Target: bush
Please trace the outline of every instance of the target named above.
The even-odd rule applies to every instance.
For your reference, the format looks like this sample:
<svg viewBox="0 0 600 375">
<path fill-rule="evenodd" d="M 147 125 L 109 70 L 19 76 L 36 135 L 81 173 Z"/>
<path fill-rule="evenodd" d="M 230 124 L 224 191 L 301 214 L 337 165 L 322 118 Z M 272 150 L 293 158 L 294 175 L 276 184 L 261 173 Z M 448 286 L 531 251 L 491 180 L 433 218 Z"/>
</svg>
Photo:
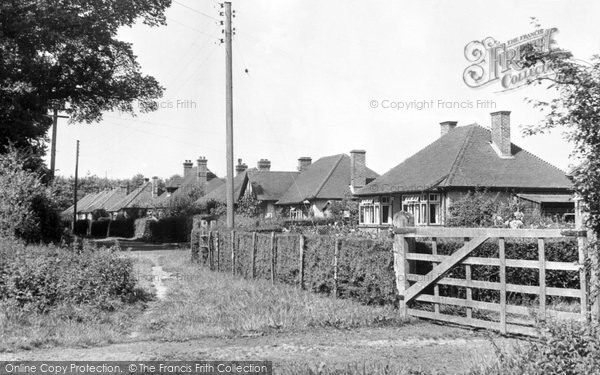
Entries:
<svg viewBox="0 0 600 375">
<path fill-rule="evenodd" d="M 40 176 L 25 169 L 29 158 L 21 154 L 14 149 L 9 147 L 8 152 L 0 156 L 0 199 L 0 237 L 18 237 L 28 242 L 59 242 L 61 234 L 60 219 L 56 208 L 53 203 L 49 189 L 42 182 Z"/>
<path fill-rule="evenodd" d="M 101 220 L 92 221 L 91 226 L 91 236 L 94 237 L 106 237 L 110 220 L 105 219 L 101 219 Z"/>
<path fill-rule="evenodd" d="M 481 374 L 528 374 L 532 375 L 555 374 L 574 375 L 579 374 L 600 374 L 600 328 L 597 323 L 585 323 L 567 322 L 559 323 L 553 322 L 549 324 L 541 324 L 542 337 L 541 342 L 528 344 L 515 348 L 510 351 L 498 351 L 498 357 L 497 362 L 471 372 L 472 375 Z"/>
<path fill-rule="evenodd" d="M 82 236 L 86 236 L 90 224 L 89 220 L 78 220 L 75 222 L 74 231 L 75 235 Z"/>
<path fill-rule="evenodd" d="M 193 226 L 193 218 L 190 216 L 174 216 L 163 218 L 157 221 L 153 221 L 149 222 L 150 240 L 154 242 L 186 242 L 190 241 L 190 236 Z"/>
<path fill-rule="evenodd" d="M 134 219 L 118 219 L 110 222 L 108 232 L 110 237 L 120 237 L 129 238 L 133 237 L 135 232 L 134 223 Z"/>
<path fill-rule="evenodd" d="M 131 260 L 120 256 L 115 251 L 104 249 L 98 250 L 86 244 L 81 252 L 52 247 L 34 246 L 26 246 L 10 240 L 2 240 L 0 251 L 0 300 L 12 301 L 24 308 L 31 308 L 43 313 L 61 304 L 80 305 L 89 305 L 110 311 L 120 303 L 130 301 L 136 297 L 136 281 Z"/>
</svg>

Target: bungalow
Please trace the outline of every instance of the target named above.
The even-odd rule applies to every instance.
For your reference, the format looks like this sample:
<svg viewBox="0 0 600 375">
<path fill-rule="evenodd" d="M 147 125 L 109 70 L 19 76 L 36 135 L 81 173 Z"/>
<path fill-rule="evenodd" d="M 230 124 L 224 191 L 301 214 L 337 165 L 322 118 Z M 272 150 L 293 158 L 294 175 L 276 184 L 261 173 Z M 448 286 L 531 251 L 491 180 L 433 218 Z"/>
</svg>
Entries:
<svg viewBox="0 0 600 375">
<path fill-rule="evenodd" d="M 158 200 L 164 205 L 169 203 L 167 197 L 184 197 L 192 191 L 198 188 L 202 190 L 202 194 L 206 195 L 220 186 L 224 185 L 224 179 L 220 179 L 211 171 L 207 167 L 208 160 L 204 157 L 199 157 L 197 160 L 197 166 L 194 167 L 192 162 L 189 160 L 185 160 L 183 164 L 183 177 L 170 182 L 166 187 L 166 196 Z"/>
<path fill-rule="evenodd" d="M 291 186 L 300 172 L 278 171 L 271 171 L 271 162 L 266 159 L 259 160 L 256 168 L 248 169 L 246 164 L 243 164 L 239 158 L 236 167 L 236 175 L 234 178 L 234 203 L 237 204 L 240 198 L 251 196 L 257 200 L 262 211 L 262 215 L 267 218 L 275 216 L 277 212 L 275 204 Z M 226 186 L 222 185 L 197 201 L 201 204 L 213 200 L 226 204 Z"/>
<path fill-rule="evenodd" d="M 512 143 L 510 136 L 510 111 L 491 112 L 491 130 L 476 124 L 458 127 L 456 122 L 448 121 L 441 123 L 441 137 L 355 193 L 359 198 L 359 222 L 362 227 L 391 225 L 394 214 L 401 211 L 408 212 L 414 216 L 416 225 L 444 225 L 449 206 L 469 191 L 484 187 L 491 194 L 497 195 L 503 199 L 522 199 L 538 205 L 545 214 L 569 213 L 574 209 L 570 196 L 572 192 L 572 184 L 563 171 Z"/>
<path fill-rule="evenodd" d="M 94 220 L 104 216 L 108 216 L 106 208 L 123 199 L 126 195 L 126 191 L 123 189 L 114 189 L 110 190 L 104 190 L 100 192 L 87 194 L 77 202 L 77 220 Z M 66 219 L 72 219 L 74 207 L 73 205 L 62 212 L 62 216 Z"/>
<path fill-rule="evenodd" d="M 311 217 L 326 217 L 328 213 L 328 206 L 333 201 L 341 201 L 379 176 L 366 166 L 366 152 L 362 150 L 352 150 L 349 155 L 341 154 L 323 157 L 312 163 L 311 158 L 300 158 L 298 168 L 300 173 L 293 183 L 276 203 L 279 208 L 288 212 L 289 219 L 305 219 Z"/>
</svg>

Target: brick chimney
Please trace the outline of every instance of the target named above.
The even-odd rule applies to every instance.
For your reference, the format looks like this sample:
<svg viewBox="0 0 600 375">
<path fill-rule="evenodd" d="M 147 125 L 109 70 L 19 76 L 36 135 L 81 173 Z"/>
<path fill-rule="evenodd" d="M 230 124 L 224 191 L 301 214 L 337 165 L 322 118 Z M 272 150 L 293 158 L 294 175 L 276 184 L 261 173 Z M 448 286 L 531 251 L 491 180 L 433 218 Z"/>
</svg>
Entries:
<svg viewBox="0 0 600 375">
<path fill-rule="evenodd" d="M 349 153 L 351 154 L 351 186 L 353 192 L 365 186 L 366 184 L 366 151 L 362 150 L 353 150 Z"/>
<path fill-rule="evenodd" d="M 498 111 L 491 113 L 491 137 L 492 143 L 501 157 L 507 158 L 512 156 L 511 151 L 510 122 L 510 111 Z"/>
<path fill-rule="evenodd" d="M 158 196 L 158 178 L 157 176 L 153 176 L 152 179 L 152 196 L 153 198 L 157 198 Z"/>
<path fill-rule="evenodd" d="M 207 165 L 207 160 L 205 157 L 201 156 L 197 159 L 197 178 L 198 184 L 200 187 L 204 187 L 207 182 L 207 176 L 208 172 Z"/>
<path fill-rule="evenodd" d="M 260 159 L 257 163 L 257 167 L 259 171 L 270 171 L 271 163 L 268 159 Z"/>
<path fill-rule="evenodd" d="M 440 136 L 443 136 L 447 134 L 451 131 L 457 126 L 457 122 L 455 121 L 445 121 L 440 123 L 440 128 L 441 132 Z"/>
<path fill-rule="evenodd" d="M 248 168 L 246 164 L 244 163 L 242 163 L 242 158 L 238 159 L 238 163 L 235 168 L 236 172 L 236 175 L 238 175 L 244 172 Z"/>
<path fill-rule="evenodd" d="M 309 157 L 301 157 L 298 159 L 298 163 L 297 170 L 301 172 L 305 170 L 311 165 L 312 161 L 313 160 Z"/>
<path fill-rule="evenodd" d="M 190 161 L 192 160 L 185 160 L 183 164 L 183 178 L 187 177 L 191 171 L 193 166 L 193 163 Z"/>
</svg>

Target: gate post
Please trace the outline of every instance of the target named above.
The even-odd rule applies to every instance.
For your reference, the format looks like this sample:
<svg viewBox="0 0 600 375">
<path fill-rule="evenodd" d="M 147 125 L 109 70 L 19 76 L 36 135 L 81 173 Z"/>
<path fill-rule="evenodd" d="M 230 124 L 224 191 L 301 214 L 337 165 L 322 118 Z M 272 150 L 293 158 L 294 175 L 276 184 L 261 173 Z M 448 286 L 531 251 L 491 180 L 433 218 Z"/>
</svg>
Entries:
<svg viewBox="0 0 600 375">
<path fill-rule="evenodd" d="M 587 296 L 582 295 L 581 304 L 582 306 L 582 313 L 589 313 L 589 317 L 594 321 L 600 320 L 600 281 L 598 277 L 600 270 L 596 241 L 594 231 L 587 229 L 587 237 L 578 236 L 579 263 L 583 264 L 580 273 L 581 289 L 586 289 Z M 576 196 L 574 199 L 575 207 L 575 222 L 577 230 L 586 230 L 586 224 L 587 216 L 584 204 L 580 197 Z M 586 311 L 583 310 L 586 304 L 588 305 Z"/>
<path fill-rule="evenodd" d="M 408 279 L 409 269 L 409 263 L 406 258 L 406 254 L 414 250 L 415 246 L 415 242 L 414 238 L 408 238 L 402 235 L 396 234 L 394 237 L 393 254 L 394 252 L 394 267 L 396 278 L 396 286 L 400 297 L 399 306 L 399 310 L 400 314 L 403 318 L 407 318 L 407 308 L 405 300 L 405 291 L 411 286 Z"/>
</svg>

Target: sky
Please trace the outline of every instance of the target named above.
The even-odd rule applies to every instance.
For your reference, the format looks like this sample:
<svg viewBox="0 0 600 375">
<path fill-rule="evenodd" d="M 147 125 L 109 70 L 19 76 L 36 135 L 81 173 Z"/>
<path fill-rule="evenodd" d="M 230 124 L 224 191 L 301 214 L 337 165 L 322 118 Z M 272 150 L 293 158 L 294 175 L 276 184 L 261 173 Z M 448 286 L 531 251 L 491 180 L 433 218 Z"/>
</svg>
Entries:
<svg viewBox="0 0 600 375">
<path fill-rule="evenodd" d="M 557 0 L 529 1 L 397 1 L 340 0 L 328 1 L 300 0 L 234 0 L 233 80 L 234 100 L 234 157 L 253 167 L 260 158 L 270 159 L 273 170 L 296 170 L 298 157 L 309 156 L 313 159 L 360 149 L 366 150 L 367 165 L 381 175 L 440 137 L 440 121 L 458 121 L 458 126 L 475 123 L 489 127 L 491 111 L 511 110 L 511 138 L 514 143 L 564 170 L 568 170 L 571 148 L 559 131 L 547 135 L 523 136 L 520 126 L 542 122 L 543 114 L 526 102 L 525 98 L 546 99 L 555 94 L 539 87 L 523 87 L 507 91 L 497 82 L 478 88 L 466 86 L 462 73 L 471 64 L 464 56 L 465 46 L 472 41 L 492 37 L 502 43 L 533 31 L 530 17 L 536 17 L 543 28 L 558 28 L 553 36 L 558 46 L 572 51 L 577 59 L 588 60 L 600 51 L 600 2 Z M 182 173 L 184 160 L 206 156 L 209 169 L 221 177 L 226 175 L 225 134 L 225 50 L 221 43 L 220 6 L 216 0 L 175 0 L 166 13 L 168 26 L 150 28 L 140 23 L 120 31 L 119 38 L 131 43 L 144 73 L 154 76 L 166 90 L 157 111 L 135 116 L 108 111 L 101 122 L 92 124 L 68 124 L 66 119 L 59 119 L 56 166 L 58 175 L 74 176 L 76 139 L 81 142 L 79 175 L 94 174 L 111 178 L 126 178 L 138 173 L 165 178 Z"/>
</svg>

